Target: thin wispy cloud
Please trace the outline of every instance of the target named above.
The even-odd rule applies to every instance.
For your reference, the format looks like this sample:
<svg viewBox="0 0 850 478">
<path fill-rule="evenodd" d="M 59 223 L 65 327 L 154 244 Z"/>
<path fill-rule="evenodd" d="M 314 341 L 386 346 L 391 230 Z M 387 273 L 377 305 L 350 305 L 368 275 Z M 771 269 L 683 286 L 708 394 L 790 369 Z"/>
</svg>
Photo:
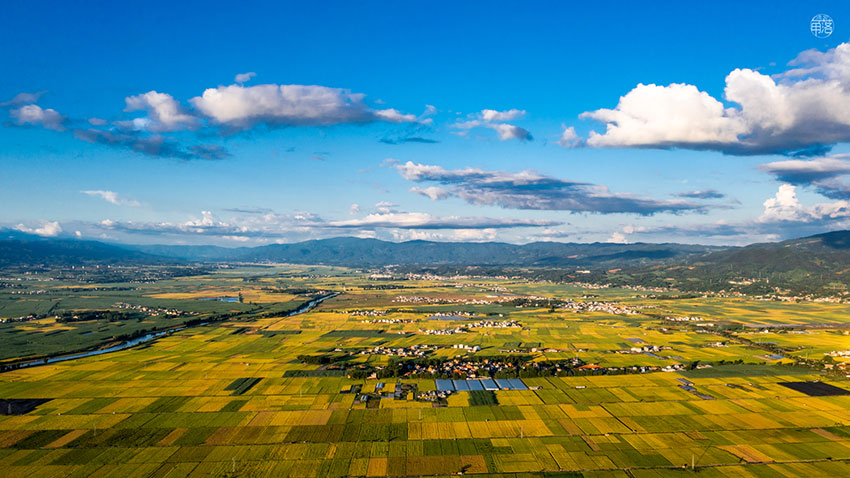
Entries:
<svg viewBox="0 0 850 478">
<path fill-rule="evenodd" d="M 668 200 L 654 199 L 626 193 L 613 193 L 605 186 L 550 177 L 531 170 L 517 173 L 501 171 L 488 171 L 472 168 L 448 170 L 440 166 L 409 162 L 402 164 L 389 163 L 406 179 L 418 183 L 435 183 L 439 185 L 426 188 L 413 187 L 412 191 L 435 200 L 456 197 L 474 205 L 493 205 L 511 209 L 529 209 L 600 213 L 629 213 L 648 215 L 664 212 L 704 212 L 708 206 L 680 200 Z"/>
<path fill-rule="evenodd" d="M 246 238 L 251 240 L 276 239 L 296 240 L 306 237 L 333 237 L 341 235 L 373 235 L 380 230 L 392 235 L 393 231 L 406 230 L 430 231 L 441 230 L 443 235 L 457 237 L 456 231 L 519 229 L 549 227 L 564 224 L 560 221 L 548 220 L 482 217 L 478 216 L 441 216 L 420 212 L 397 211 L 392 204 L 387 205 L 378 203 L 379 211 L 362 217 L 340 220 L 330 220 L 313 213 L 305 212 L 282 214 L 271 211 L 262 213 L 250 211 L 223 218 L 210 211 L 202 211 L 200 215 L 181 222 L 171 221 L 149 222 L 106 220 L 86 225 L 93 229 L 137 235 L 171 237 L 188 239 L 202 237 L 235 239 Z M 349 212 L 353 215 L 360 213 L 359 206 L 353 204 Z"/>
<path fill-rule="evenodd" d="M 115 192 L 107 190 L 84 190 L 80 192 L 89 196 L 100 198 L 105 201 L 118 206 L 140 207 L 142 205 L 139 201 L 122 196 Z"/>
<path fill-rule="evenodd" d="M 699 190 L 685 191 L 679 192 L 674 195 L 677 197 L 683 198 L 698 199 L 720 199 L 726 197 L 726 195 L 716 190 L 712 189 L 707 189 L 705 190 Z"/>
<path fill-rule="evenodd" d="M 435 144 L 441 141 L 428 137 L 433 135 L 435 131 L 431 116 L 437 113 L 436 108 L 429 104 L 415 123 L 406 123 L 385 133 L 378 141 L 385 144 L 395 145 L 415 143 L 424 144 Z"/>
<path fill-rule="evenodd" d="M 402 212 L 383 212 L 370 214 L 362 218 L 340 221 L 333 221 L 328 224 L 333 227 L 344 228 L 357 228 L 370 227 L 410 229 L 483 229 L 529 227 L 541 227 L 562 224 L 558 221 L 541 220 L 506 219 L 479 217 L 467 217 L 449 216 L 439 217 L 426 213 Z"/>
<path fill-rule="evenodd" d="M 228 212 L 246 214 L 267 214 L 273 212 L 271 209 L 267 208 L 226 208 L 222 211 Z"/>
<path fill-rule="evenodd" d="M 386 144 L 394 145 L 408 143 L 435 144 L 440 142 L 437 140 L 415 136 L 407 136 L 405 137 L 396 137 L 394 138 L 386 137 L 379 139 L 379 142 Z"/>
<path fill-rule="evenodd" d="M 850 199 L 850 186 L 846 179 L 840 179 L 844 176 L 850 175 L 850 162 L 844 154 L 831 157 L 826 157 L 809 160 L 790 160 L 767 163 L 759 166 L 760 170 L 774 176 L 778 180 L 796 186 L 810 187 L 823 196 L 833 199 Z"/>
<path fill-rule="evenodd" d="M 32 93 L 24 92 L 19 93 L 12 98 L 6 101 L 0 103 L 0 107 L 17 107 L 30 104 L 34 104 L 38 102 L 40 97 L 46 92 L 44 91 Z"/>
<path fill-rule="evenodd" d="M 256 72 L 245 72 L 247 73 L 242 73 L 235 75 L 234 80 L 235 83 L 242 84 L 249 81 L 254 77 L 256 76 Z"/>
<path fill-rule="evenodd" d="M 93 129 L 78 129 L 73 131 L 74 135 L 79 139 L 94 144 L 98 144 L 127 149 L 150 156 L 171 158 L 185 160 L 203 159 L 208 160 L 215 160 L 227 158 L 230 154 L 219 145 L 193 144 L 187 146 L 179 142 L 161 135 L 146 136 L 138 132 L 116 132 Z"/>
</svg>

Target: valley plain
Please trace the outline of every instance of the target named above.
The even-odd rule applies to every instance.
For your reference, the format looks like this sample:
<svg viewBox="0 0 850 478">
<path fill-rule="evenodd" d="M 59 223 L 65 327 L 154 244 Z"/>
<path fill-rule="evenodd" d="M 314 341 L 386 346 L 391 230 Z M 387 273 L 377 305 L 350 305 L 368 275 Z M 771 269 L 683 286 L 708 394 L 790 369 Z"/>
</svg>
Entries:
<svg viewBox="0 0 850 478">
<path fill-rule="evenodd" d="M 662 290 L 534 281 L 520 278 L 378 273 L 335 266 L 229 266 L 146 281 L 98 283 L 45 272 L 5 278 L 0 300 L 3 371 L 0 384 L 0 464 L 15 476 L 457 476 L 637 476 L 839 476 L 850 471 L 850 389 L 840 352 L 850 349 L 850 305 L 839 302 L 783 302 L 740 297 L 674 295 Z M 125 350 L 60 362 L 21 367 L 51 356 L 107 347 L 155 332 L 163 335 Z"/>
</svg>

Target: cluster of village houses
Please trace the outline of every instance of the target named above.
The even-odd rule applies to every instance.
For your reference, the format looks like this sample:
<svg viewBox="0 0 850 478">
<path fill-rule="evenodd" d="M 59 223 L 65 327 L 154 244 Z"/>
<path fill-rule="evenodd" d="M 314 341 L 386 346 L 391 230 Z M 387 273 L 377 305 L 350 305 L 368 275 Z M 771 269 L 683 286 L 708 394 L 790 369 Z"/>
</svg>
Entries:
<svg viewBox="0 0 850 478">
<path fill-rule="evenodd" d="M 178 317 L 194 315 L 200 315 L 196 312 L 188 312 L 177 309 L 162 308 L 138 305 L 134 305 L 122 302 L 114 304 L 113 306 L 120 309 L 140 311 L 152 316 L 155 315 L 164 315 Z"/>
<path fill-rule="evenodd" d="M 467 328 L 510 328 L 515 327 L 520 328 L 523 326 L 515 320 L 511 319 L 511 320 L 496 321 L 490 320 L 483 320 L 476 322 L 464 324 Z"/>
<path fill-rule="evenodd" d="M 19 322 L 24 322 L 36 320 L 44 318 L 36 314 L 28 314 L 30 315 L 13 318 L 0 318 L 0 324 L 4 323 Z"/>
<path fill-rule="evenodd" d="M 475 288 L 498 292 L 506 292 L 509 290 L 504 287 L 492 284 L 480 283 L 456 283 L 453 287 L 460 288 Z"/>
<path fill-rule="evenodd" d="M 515 347 L 508 349 L 500 349 L 499 352 L 502 353 L 528 353 L 526 352 L 537 353 L 541 352 L 544 353 L 554 353 L 565 352 L 561 349 L 552 348 L 530 347 Z"/>
<path fill-rule="evenodd" d="M 347 314 L 351 316 L 383 316 L 387 314 L 387 310 L 376 310 L 373 309 L 369 310 L 341 310 L 336 313 Z"/>
<path fill-rule="evenodd" d="M 418 333 L 426 335 L 451 335 L 459 333 L 465 333 L 470 331 L 467 327 L 459 326 L 451 329 L 419 329 Z"/>
<path fill-rule="evenodd" d="M 795 302 L 804 302 L 808 301 L 820 303 L 846 303 L 848 302 L 846 297 L 835 296 L 819 296 L 814 294 L 798 295 L 793 296 L 780 294 L 771 294 L 759 296 L 747 296 L 744 294 L 738 293 L 730 295 L 750 297 L 755 300 L 768 301 Z M 843 296 L 847 296 L 847 291 L 837 292 Z"/>
<path fill-rule="evenodd" d="M 440 304 L 454 304 L 477 305 L 488 305 L 498 303 L 508 302 L 520 298 L 517 296 L 509 296 L 489 295 L 484 298 L 477 298 L 473 299 L 463 298 L 443 298 L 419 296 L 398 296 L 393 299 L 393 302 L 402 303 Z"/>
<path fill-rule="evenodd" d="M 517 370 L 514 365 L 496 360 L 485 359 L 481 361 L 468 361 L 461 358 L 457 358 L 452 360 L 448 360 L 436 365 L 428 365 L 412 364 L 412 368 L 405 373 L 410 375 L 421 374 L 441 375 L 444 374 L 449 376 L 464 375 L 468 378 L 476 378 L 482 376 L 493 376 L 500 372 L 514 372 Z M 540 366 L 533 362 L 528 364 L 530 366 Z"/>
<path fill-rule="evenodd" d="M 695 326 L 696 325 L 700 327 L 714 327 L 716 323 L 712 322 L 706 322 L 704 318 L 699 317 L 695 316 L 671 317 L 664 317 L 664 320 L 675 322 L 696 322 Z M 698 329 L 697 332 L 704 333 L 708 331 L 702 329 Z"/>
<path fill-rule="evenodd" d="M 611 302 L 601 302 L 591 301 L 587 302 L 568 301 L 558 308 L 569 310 L 576 312 L 599 312 L 622 315 L 632 315 L 637 314 L 640 312 L 634 308 Z"/>
<path fill-rule="evenodd" d="M 386 310 L 374 309 L 370 309 L 368 310 L 346 310 L 334 311 L 337 313 L 349 315 L 351 317 L 382 317 L 386 316 L 388 312 Z M 383 318 L 373 319 L 362 320 L 361 323 L 379 324 L 412 323 L 413 319 L 403 319 L 397 318 L 393 319 Z"/>
<path fill-rule="evenodd" d="M 419 344 L 407 347 L 397 347 L 399 348 L 377 346 L 373 348 L 360 351 L 358 355 L 383 355 L 403 357 L 424 357 L 433 351 L 438 350 L 437 346 Z"/>
<path fill-rule="evenodd" d="M 393 302 L 402 303 L 418 303 L 437 304 L 441 304 L 449 303 L 453 302 L 442 298 L 438 298 L 419 296 L 398 296 L 393 299 Z"/>
<path fill-rule="evenodd" d="M 362 320 L 361 323 L 378 324 L 390 324 L 407 323 L 411 323 L 415 321 L 411 319 L 394 318 L 394 319 L 385 318 L 383 319 L 374 319 Z"/>
<path fill-rule="evenodd" d="M 477 345 L 473 346 L 468 345 L 464 344 L 454 344 L 453 346 L 452 344 L 452 349 L 456 349 L 463 350 L 471 352 L 477 352 L 481 350 L 481 347 Z"/>
<path fill-rule="evenodd" d="M 703 318 L 695 316 L 685 316 L 679 317 L 665 316 L 664 320 L 675 322 L 701 322 L 705 320 Z"/>
<path fill-rule="evenodd" d="M 668 346 L 646 345 L 641 346 L 635 346 L 628 349 L 623 349 L 614 351 L 614 353 L 623 354 L 631 354 L 651 352 L 658 352 L 664 350 L 668 350 L 673 349 Z"/>
<path fill-rule="evenodd" d="M 420 392 L 416 395 L 418 400 L 431 401 L 435 401 L 446 398 L 453 392 L 448 390 L 432 390 L 425 392 Z"/>
<path fill-rule="evenodd" d="M 520 323 L 514 320 L 495 321 L 489 320 L 481 320 L 481 321 L 464 324 L 450 329 L 419 329 L 418 333 L 426 335 L 452 335 L 458 333 L 464 333 L 468 332 L 473 328 L 509 328 L 516 327 L 520 328 L 523 326 Z"/>
<path fill-rule="evenodd" d="M 471 312 L 463 311 L 453 311 L 451 312 L 438 312 L 433 314 L 428 318 L 435 319 L 442 319 L 458 317 L 477 317 L 477 314 Z"/>
<path fill-rule="evenodd" d="M 595 371 L 612 373 L 629 372 L 635 373 L 668 372 L 681 371 L 685 369 L 684 365 L 680 363 L 677 363 L 664 366 L 639 366 L 617 367 L 605 367 L 595 364 L 582 365 L 576 368 L 576 370 L 583 371 Z M 705 368 L 711 368 L 712 366 L 708 364 L 703 364 L 696 366 L 700 369 Z"/>
<path fill-rule="evenodd" d="M 496 303 L 503 303 L 521 299 L 538 302 L 538 303 L 558 300 L 550 297 L 537 296 L 494 295 L 489 295 L 484 298 L 466 299 L 454 299 L 419 296 L 396 296 L 392 302 L 403 303 L 444 304 L 453 303 L 471 305 L 488 305 Z M 568 300 L 560 305 L 558 309 L 576 312 L 599 312 L 620 315 L 634 315 L 640 313 L 640 309 L 647 308 L 647 306 L 635 307 L 612 302 L 592 301 L 578 301 Z"/>
</svg>

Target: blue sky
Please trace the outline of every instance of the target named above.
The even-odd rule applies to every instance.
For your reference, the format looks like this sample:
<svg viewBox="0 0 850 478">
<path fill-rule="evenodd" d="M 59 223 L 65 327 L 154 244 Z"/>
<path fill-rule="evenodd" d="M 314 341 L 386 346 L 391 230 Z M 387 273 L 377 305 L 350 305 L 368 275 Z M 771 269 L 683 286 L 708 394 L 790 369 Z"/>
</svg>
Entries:
<svg viewBox="0 0 850 478">
<path fill-rule="evenodd" d="M 124 6 L 121 2 L 6 2 L 0 34 L 0 59 L 6 73 L 0 80 L 0 226 L 44 235 L 136 243 L 252 245 L 346 235 L 394 240 L 607 241 L 737 244 L 799 236 L 850 226 L 850 147 L 850 29 L 850 6 L 845 2 L 788 2 L 654 2 L 649 6 L 625 1 L 582 5 L 574 2 L 391 2 L 285 3 L 148 2 Z M 810 19 L 821 12 L 835 19 L 834 32 L 823 40 L 810 33 Z"/>
</svg>

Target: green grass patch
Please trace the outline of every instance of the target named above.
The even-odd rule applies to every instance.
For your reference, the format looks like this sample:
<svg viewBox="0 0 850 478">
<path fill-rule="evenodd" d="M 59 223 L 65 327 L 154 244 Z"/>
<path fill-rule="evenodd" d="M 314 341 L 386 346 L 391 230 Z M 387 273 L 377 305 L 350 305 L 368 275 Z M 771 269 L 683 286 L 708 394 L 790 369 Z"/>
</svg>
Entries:
<svg viewBox="0 0 850 478">
<path fill-rule="evenodd" d="M 494 391 L 486 390 L 473 390 L 468 392 L 469 394 L 469 402 L 470 406 L 498 405 L 498 400 Z"/>
<path fill-rule="evenodd" d="M 305 377 L 340 377 L 345 375 L 345 371 L 341 370 L 286 370 L 283 376 L 284 378 Z"/>
<path fill-rule="evenodd" d="M 807 375 L 818 374 L 818 372 L 809 368 L 804 367 L 764 365 L 742 364 L 731 364 L 727 365 L 721 365 L 710 368 L 689 370 L 678 373 L 689 378 L 741 377 L 758 376 L 793 375 Z"/>
<path fill-rule="evenodd" d="M 235 380 L 229 385 L 224 389 L 232 391 L 231 395 L 242 395 L 262 380 L 261 378 L 253 377 L 247 377 L 245 378 L 240 378 Z"/>
<path fill-rule="evenodd" d="M 321 336 L 324 338 L 372 338 L 383 337 L 384 330 L 333 330 Z"/>
</svg>

